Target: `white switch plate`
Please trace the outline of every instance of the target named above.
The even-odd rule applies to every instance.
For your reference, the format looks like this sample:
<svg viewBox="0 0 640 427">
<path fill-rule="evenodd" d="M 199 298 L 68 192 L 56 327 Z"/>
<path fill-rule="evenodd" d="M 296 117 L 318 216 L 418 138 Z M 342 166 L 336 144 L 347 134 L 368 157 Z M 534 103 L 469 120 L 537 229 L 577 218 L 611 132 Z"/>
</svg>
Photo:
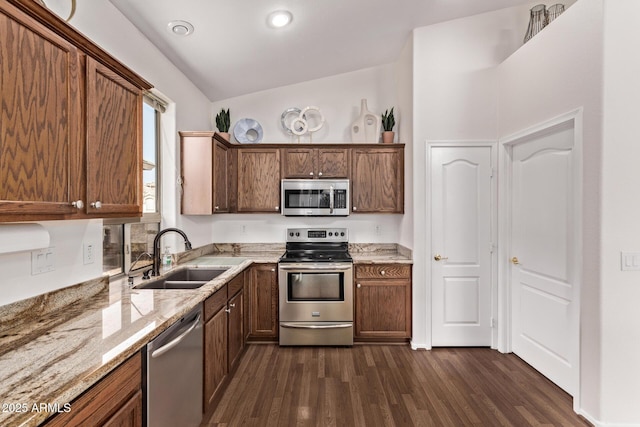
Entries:
<svg viewBox="0 0 640 427">
<path fill-rule="evenodd" d="M 86 242 L 83 246 L 83 263 L 84 265 L 91 264 L 95 262 L 95 249 L 93 244 L 86 244 Z"/>
<path fill-rule="evenodd" d="M 49 248 L 36 250 L 31 252 L 32 258 L 32 275 L 36 275 L 56 270 L 55 269 L 55 259 L 54 246 Z"/>
<path fill-rule="evenodd" d="M 621 271 L 640 271 L 640 252 L 621 252 Z"/>
</svg>

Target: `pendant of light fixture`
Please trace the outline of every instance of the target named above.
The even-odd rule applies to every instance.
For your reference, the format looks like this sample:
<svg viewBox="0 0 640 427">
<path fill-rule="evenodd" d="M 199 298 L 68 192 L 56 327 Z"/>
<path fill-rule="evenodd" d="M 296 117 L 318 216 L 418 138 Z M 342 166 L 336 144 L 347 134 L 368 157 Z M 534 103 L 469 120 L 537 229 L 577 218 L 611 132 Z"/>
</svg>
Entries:
<svg viewBox="0 0 640 427">
<path fill-rule="evenodd" d="M 71 0 L 71 10 L 69 16 L 64 20 L 67 22 L 69 22 L 75 14 L 76 10 L 76 0 Z M 44 1 L 45 0 L 33 0 L 37 3 L 44 7 L 47 7 Z"/>
</svg>

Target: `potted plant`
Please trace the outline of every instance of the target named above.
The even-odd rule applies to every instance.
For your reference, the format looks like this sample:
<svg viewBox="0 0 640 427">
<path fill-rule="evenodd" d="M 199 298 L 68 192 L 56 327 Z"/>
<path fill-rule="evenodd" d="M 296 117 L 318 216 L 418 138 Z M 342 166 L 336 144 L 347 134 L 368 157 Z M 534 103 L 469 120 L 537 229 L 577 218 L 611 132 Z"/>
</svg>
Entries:
<svg viewBox="0 0 640 427">
<path fill-rule="evenodd" d="M 382 119 L 382 128 L 383 126 L 382 139 L 383 143 L 393 143 L 394 139 L 394 135 L 393 128 L 395 125 L 394 110 L 393 106 L 389 112 L 389 110 L 385 110 L 381 117 Z"/>
<path fill-rule="evenodd" d="M 217 115 L 215 119 L 217 128 L 220 134 L 228 141 L 230 137 L 229 131 L 230 125 L 230 117 L 229 108 L 225 111 L 223 107 Z"/>
</svg>

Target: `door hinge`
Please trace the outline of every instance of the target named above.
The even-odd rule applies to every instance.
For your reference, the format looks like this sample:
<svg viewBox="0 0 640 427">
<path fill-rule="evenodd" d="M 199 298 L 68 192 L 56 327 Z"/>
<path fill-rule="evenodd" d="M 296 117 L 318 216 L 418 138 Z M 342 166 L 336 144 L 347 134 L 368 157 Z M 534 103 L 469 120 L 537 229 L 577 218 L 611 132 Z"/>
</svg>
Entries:
<svg viewBox="0 0 640 427">
<path fill-rule="evenodd" d="M 494 253 L 494 252 L 496 248 L 496 246 L 492 241 L 489 245 L 489 247 L 490 253 Z"/>
<path fill-rule="evenodd" d="M 495 173 L 495 168 L 491 167 L 493 168 L 490 168 L 490 177 L 493 178 Z"/>
<path fill-rule="evenodd" d="M 490 324 L 492 329 L 495 328 L 496 328 L 497 324 L 496 319 L 492 317 L 490 320 Z"/>
</svg>

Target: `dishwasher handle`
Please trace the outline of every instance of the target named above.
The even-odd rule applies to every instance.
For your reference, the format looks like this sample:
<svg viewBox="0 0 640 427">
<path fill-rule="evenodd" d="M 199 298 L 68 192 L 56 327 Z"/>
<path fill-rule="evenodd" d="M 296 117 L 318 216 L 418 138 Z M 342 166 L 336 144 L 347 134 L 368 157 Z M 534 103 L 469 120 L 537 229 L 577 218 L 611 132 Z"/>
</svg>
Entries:
<svg viewBox="0 0 640 427">
<path fill-rule="evenodd" d="M 198 313 L 196 317 L 192 323 L 187 330 L 174 339 L 169 342 L 151 353 L 151 358 L 156 358 L 161 356 L 176 346 L 185 339 L 187 335 L 191 333 L 198 325 L 201 317 L 201 313 Z"/>
</svg>

